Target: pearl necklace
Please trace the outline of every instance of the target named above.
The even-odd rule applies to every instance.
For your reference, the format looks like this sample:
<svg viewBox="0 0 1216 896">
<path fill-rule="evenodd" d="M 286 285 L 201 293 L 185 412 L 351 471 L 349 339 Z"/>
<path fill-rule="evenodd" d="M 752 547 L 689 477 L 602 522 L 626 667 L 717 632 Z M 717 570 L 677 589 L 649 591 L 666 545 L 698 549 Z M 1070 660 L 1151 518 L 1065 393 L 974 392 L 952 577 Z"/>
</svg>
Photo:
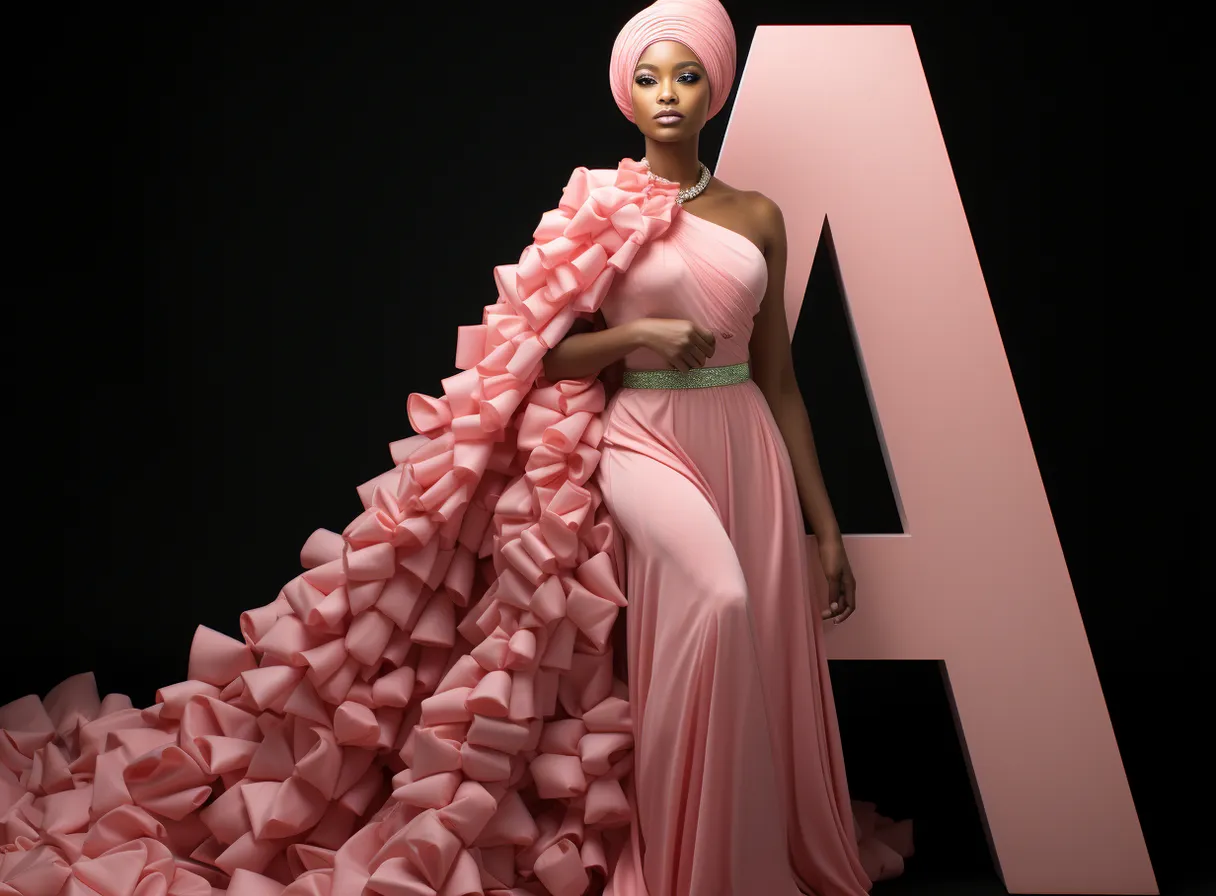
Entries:
<svg viewBox="0 0 1216 896">
<path fill-rule="evenodd" d="M 707 166 L 701 161 L 701 174 L 696 184 L 689 188 L 681 190 L 677 193 L 676 203 L 681 205 L 685 202 L 694 198 L 704 191 L 708 185 L 711 178 L 711 173 Z M 670 183 L 668 179 L 660 177 L 651 171 L 650 177 Z M 641 161 L 649 171 L 650 167 L 647 158 L 643 157 Z"/>
</svg>

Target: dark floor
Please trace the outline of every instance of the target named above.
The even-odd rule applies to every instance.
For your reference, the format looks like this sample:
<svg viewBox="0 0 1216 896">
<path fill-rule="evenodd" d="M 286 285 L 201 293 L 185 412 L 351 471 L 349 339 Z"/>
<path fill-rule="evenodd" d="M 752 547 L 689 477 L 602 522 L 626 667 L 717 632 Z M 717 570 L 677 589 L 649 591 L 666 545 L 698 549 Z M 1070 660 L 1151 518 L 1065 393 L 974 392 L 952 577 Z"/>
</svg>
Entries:
<svg viewBox="0 0 1216 896">
<path fill-rule="evenodd" d="M 919 873 L 911 864 L 905 874 L 898 879 L 876 883 L 871 896 L 1008 896 L 1008 892 L 995 874 L 983 875 L 976 873 L 947 878 L 940 873 Z M 1206 880 L 1201 881 L 1198 876 L 1190 880 L 1159 880 L 1160 896 L 1216 896 L 1216 881 L 1211 874 L 1203 874 Z M 1042 896 L 1099 896 L 1099 894 L 1042 894 Z"/>
<path fill-rule="evenodd" d="M 876 803 L 881 813 L 893 819 L 912 819 L 915 850 L 902 877 L 874 885 L 871 896 L 1008 896 L 991 857 L 978 804 L 953 716 L 943 667 L 934 661 L 832 661 L 830 666 L 851 795 Z M 1185 782 L 1178 789 L 1181 799 L 1164 794 L 1160 775 L 1141 780 L 1136 800 L 1161 896 L 1216 896 L 1216 864 L 1206 859 L 1210 853 L 1211 813 Z M 1192 764 L 1177 750 L 1179 769 Z M 1102 896 L 1106 894 L 1072 893 L 1055 896 Z"/>
</svg>

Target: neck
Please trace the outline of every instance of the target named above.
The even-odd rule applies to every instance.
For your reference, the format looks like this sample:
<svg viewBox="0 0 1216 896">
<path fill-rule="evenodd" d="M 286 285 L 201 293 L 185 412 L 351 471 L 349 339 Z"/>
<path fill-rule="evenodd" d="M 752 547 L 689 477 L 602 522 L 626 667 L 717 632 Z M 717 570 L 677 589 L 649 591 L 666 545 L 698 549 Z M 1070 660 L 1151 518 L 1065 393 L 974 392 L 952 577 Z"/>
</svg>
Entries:
<svg viewBox="0 0 1216 896">
<path fill-rule="evenodd" d="M 675 143 L 669 142 L 660 142 L 647 138 L 645 156 L 653 173 L 667 180 L 678 183 L 682 189 L 687 189 L 696 184 L 701 174 L 698 152 L 698 137 L 695 136 L 688 140 Z"/>
</svg>

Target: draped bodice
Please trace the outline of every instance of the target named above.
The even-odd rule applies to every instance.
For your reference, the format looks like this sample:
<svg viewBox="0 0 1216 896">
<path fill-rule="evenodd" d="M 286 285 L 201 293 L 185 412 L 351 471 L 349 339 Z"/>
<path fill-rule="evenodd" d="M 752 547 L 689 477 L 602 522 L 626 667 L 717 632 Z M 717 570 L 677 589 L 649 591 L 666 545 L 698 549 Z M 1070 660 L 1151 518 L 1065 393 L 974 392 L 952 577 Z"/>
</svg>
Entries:
<svg viewBox="0 0 1216 896">
<path fill-rule="evenodd" d="M 610 328 L 638 318 L 653 317 L 687 319 L 714 332 L 717 350 L 708 363 L 713 367 L 748 361 L 748 346 L 754 318 L 767 286 L 767 263 L 760 249 L 743 234 L 681 210 L 664 236 L 645 245 L 626 272 L 617 277 L 600 310 Z M 653 351 L 641 347 L 626 356 L 625 366 L 635 369 L 661 368 L 668 365 Z"/>
</svg>

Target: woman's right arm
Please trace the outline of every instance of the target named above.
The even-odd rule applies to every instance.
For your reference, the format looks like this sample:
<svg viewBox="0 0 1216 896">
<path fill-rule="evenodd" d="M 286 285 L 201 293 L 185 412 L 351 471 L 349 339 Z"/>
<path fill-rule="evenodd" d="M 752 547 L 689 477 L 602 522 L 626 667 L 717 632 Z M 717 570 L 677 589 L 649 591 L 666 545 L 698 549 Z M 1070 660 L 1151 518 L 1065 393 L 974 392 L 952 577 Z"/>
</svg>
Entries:
<svg viewBox="0 0 1216 896">
<path fill-rule="evenodd" d="M 544 358 L 544 377 L 551 382 L 597 375 L 607 367 L 622 359 L 630 352 L 645 345 L 639 318 L 615 327 L 593 330 L 594 323 L 586 320 L 578 320 L 559 344 L 547 352 Z M 597 322 L 603 321 L 597 311 Z"/>
<path fill-rule="evenodd" d="M 577 321 L 562 341 L 546 353 L 544 360 L 544 377 L 551 382 L 596 375 L 634 350 L 645 346 L 655 352 L 674 368 L 682 370 L 703 366 L 714 353 L 716 340 L 714 334 L 686 320 L 676 319 L 638 318 L 613 328 L 591 329 L 604 322 L 600 312 L 596 312 L 595 323 L 584 320 Z"/>
</svg>

